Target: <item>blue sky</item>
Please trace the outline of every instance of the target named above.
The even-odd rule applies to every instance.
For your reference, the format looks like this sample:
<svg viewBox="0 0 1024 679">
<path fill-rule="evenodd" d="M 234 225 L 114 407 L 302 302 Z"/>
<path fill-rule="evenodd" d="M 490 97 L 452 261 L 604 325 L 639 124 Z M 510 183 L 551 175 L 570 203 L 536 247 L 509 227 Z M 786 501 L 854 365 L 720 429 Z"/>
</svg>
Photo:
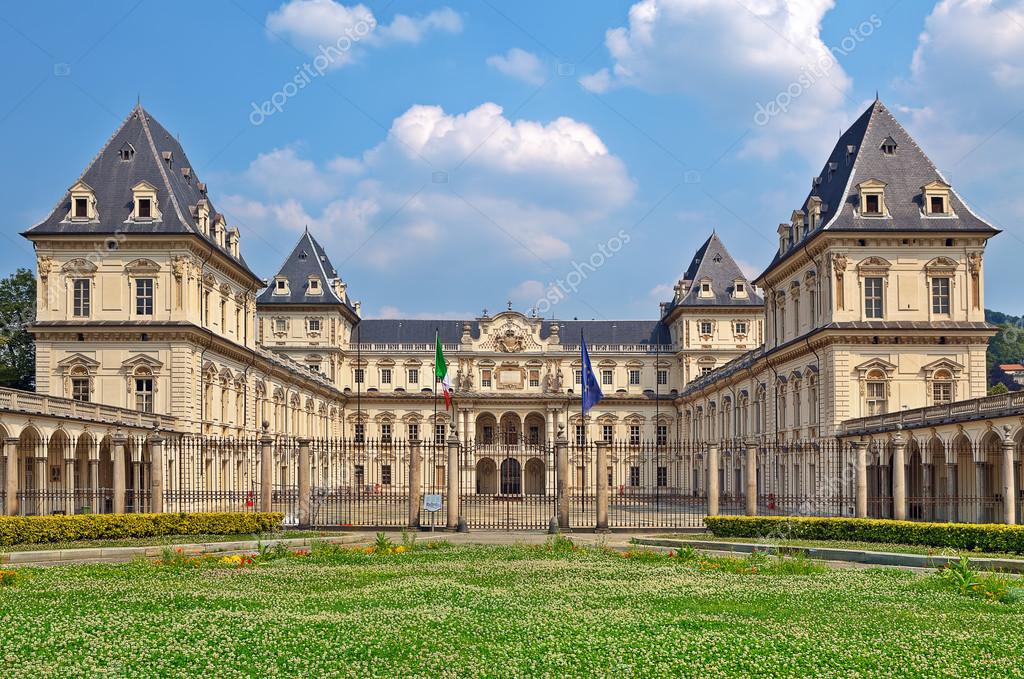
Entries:
<svg viewBox="0 0 1024 679">
<path fill-rule="evenodd" d="M 179 137 L 217 206 L 242 233 L 243 253 L 258 274 L 272 276 L 306 224 L 323 243 L 367 316 L 465 317 L 504 307 L 507 299 L 523 312 L 539 305 L 546 317 L 653 318 L 695 251 L 714 227 L 749 274 L 758 273 L 772 258 L 776 226 L 800 205 L 837 135 L 873 100 L 876 90 L 975 210 L 1005 232 L 991 243 L 986 258 L 987 307 L 1024 314 L 1017 274 L 1024 246 L 1024 203 L 1017 195 L 1024 176 L 1024 0 L 879 1 L 769 0 L 517 1 L 335 3 L 329 0 L 142 2 L 7 4 L 0 12 L 0 54 L 5 97 L 0 107 L 0 147 L 5 158 L 0 193 L 6 217 L 0 271 L 34 264 L 30 244 L 17 235 L 45 216 L 140 97 L 147 110 Z M 764 115 L 773 101 L 787 111 Z"/>
</svg>

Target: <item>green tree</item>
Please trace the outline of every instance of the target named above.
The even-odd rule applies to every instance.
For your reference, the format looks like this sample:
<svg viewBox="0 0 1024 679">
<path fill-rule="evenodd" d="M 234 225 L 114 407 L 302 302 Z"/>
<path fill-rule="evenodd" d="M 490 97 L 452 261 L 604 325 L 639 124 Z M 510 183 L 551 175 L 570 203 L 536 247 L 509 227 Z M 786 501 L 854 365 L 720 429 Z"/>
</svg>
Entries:
<svg viewBox="0 0 1024 679">
<path fill-rule="evenodd" d="M 988 395 L 995 395 L 1008 393 L 1010 391 L 1006 385 L 1002 382 L 998 382 L 988 390 Z"/>
<path fill-rule="evenodd" d="M 35 348 L 33 338 L 25 329 L 35 318 L 36 283 L 34 274 L 29 269 L 19 268 L 16 272 L 0 280 L 0 385 L 31 390 L 35 384 Z"/>
</svg>

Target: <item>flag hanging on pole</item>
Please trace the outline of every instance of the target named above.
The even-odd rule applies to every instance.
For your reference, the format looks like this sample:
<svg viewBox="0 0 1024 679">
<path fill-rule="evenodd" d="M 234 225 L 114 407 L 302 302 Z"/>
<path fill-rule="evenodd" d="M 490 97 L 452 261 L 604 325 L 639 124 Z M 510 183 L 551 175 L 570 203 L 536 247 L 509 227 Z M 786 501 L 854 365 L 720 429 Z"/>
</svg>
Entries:
<svg viewBox="0 0 1024 679">
<path fill-rule="evenodd" d="M 581 331 L 581 353 L 582 373 L 581 378 L 582 412 L 583 416 L 603 398 L 603 393 L 600 388 L 597 378 L 593 371 L 586 344 Z"/>
<path fill-rule="evenodd" d="M 439 333 L 434 336 L 436 341 L 435 358 L 435 381 L 440 383 L 442 387 L 445 401 L 446 411 L 450 409 L 452 401 L 451 392 L 451 385 L 448 373 L 447 364 L 443 354 L 442 347 L 439 338 Z"/>
</svg>

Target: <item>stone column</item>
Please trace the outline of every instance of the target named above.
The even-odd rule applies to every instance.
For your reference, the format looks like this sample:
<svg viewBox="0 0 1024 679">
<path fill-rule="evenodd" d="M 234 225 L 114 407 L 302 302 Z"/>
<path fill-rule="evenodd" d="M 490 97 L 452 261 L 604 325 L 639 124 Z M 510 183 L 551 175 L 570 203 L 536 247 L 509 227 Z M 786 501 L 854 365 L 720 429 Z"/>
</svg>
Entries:
<svg viewBox="0 0 1024 679">
<path fill-rule="evenodd" d="M 570 501 L 568 479 L 569 470 L 568 457 L 568 443 L 565 432 L 564 426 L 560 426 L 555 444 L 555 451 L 557 471 L 557 479 L 556 483 L 557 493 L 557 511 L 558 517 L 557 521 L 559 530 L 566 532 L 570 531 L 569 516 Z"/>
<path fill-rule="evenodd" d="M 112 465 L 113 469 L 112 510 L 114 514 L 123 514 L 125 510 L 126 478 L 125 457 L 127 442 L 127 437 L 122 431 L 116 431 L 112 438 Z"/>
<path fill-rule="evenodd" d="M 946 521 L 952 522 L 958 520 L 959 516 L 958 487 L 958 465 L 954 462 L 951 463 L 947 462 L 947 481 L 946 485 L 947 513 Z"/>
<path fill-rule="evenodd" d="M 75 465 L 76 461 L 74 456 L 75 452 L 73 447 L 69 445 L 69 450 L 65 450 L 63 462 L 64 486 L 65 499 L 64 506 L 65 515 L 74 515 L 76 512 L 76 496 L 75 471 Z"/>
<path fill-rule="evenodd" d="M 719 497 L 720 493 L 719 472 L 719 449 L 717 443 L 710 443 L 708 446 L 707 466 L 708 470 L 708 483 L 707 487 L 708 505 L 708 516 L 715 516 L 719 514 Z"/>
<path fill-rule="evenodd" d="M 408 474 L 409 490 L 409 516 L 408 527 L 415 529 L 420 527 L 420 516 L 422 497 L 422 454 L 421 443 L 418 439 L 409 442 L 409 467 Z"/>
<path fill-rule="evenodd" d="M 299 438 L 298 443 L 298 472 L 297 476 L 298 496 L 297 520 L 300 527 L 309 527 L 311 520 L 311 507 L 312 499 L 311 495 L 310 460 L 310 438 Z"/>
<path fill-rule="evenodd" d="M 855 502 L 857 518 L 867 518 L 868 514 L 868 499 L 867 454 L 868 442 L 864 441 L 854 441 L 850 443 L 854 447 L 856 471 L 856 500 Z"/>
<path fill-rule="evenodd" d="M 750 516 L 757 515 L 758 498 L 757 495 L 757 445 L 752 441 L 748 441 L 745 446 L 746 452 L 746 456 L 745 460 L 746 466 L 746 487 L 745 491 L 746 497 L 746 514 Z"/>
<path fill-rule="evenodd" d="M 609 491 L 607 477 L 607 465 L 609 443 L 600 439 L 596 444 L 596 467 L 595 471 L 596 483 L 596 530 L 601 531 L 608 531 Z"/>
<path fill-rule="evenodd" d="M 921 519 L 927 521 L 932 521 L 934 518 L 934 512 L 933 469 L 933 465 L 922 458 L 922 469 L 921 471 L 923 500 L 922 505 L 922 514 Z"/>
<path fill-rule="evenodd" d="M 555 432 L 554 411 L 549 409 L 546 414 L 546 422 L 545 441 L 543 442 L 546 446 L 550 442 L 553 444 L 555 436 Z"/>
<path fill-rule="evenodd" d="M 39 443 L 36 448 L 33 463 L 35 467 L 35 472 L 34 476 L 36 500 L 33 510 L 34 514 L 43 515 L 46 508 L 46 495 L 49 474 L 47 468 L 49 443 Z"/>
<path fill-rule="evenodd" d="M 6 468 L 5 487 L 6 495 L 4 513 L 10 516 L 18 515 L 18 462 L 19 454 L 18 447 L 19 439 L 15 437 L 9 437 L 4 439 L 4 449 L 6 453 L 5 470 Z"/>
<path fill-rule="evenodd" d="M 1016 495 L 1017 495 L 1014 463 L 1015 451 L 1015 443 L 1011 435 L 1009 426 L 1004 426 L 1004 434 L 1002 443 L 1003 451 L 1003 473 L 1004 481 L 1003 486 L 1004 522 L 1009 525 L 1015 524 L 1017 520 L 1016 513 Z"/>
<path fill-rule="evenodd" d="M 269 433 L 269 423 L 263 422 L 263 433 L 260 439 L 261 448 L 260 467 L 260 511 L 270 513 L 273 509 L 273 475 L 274 471 L 273 454 L 273 447 L 274 439 Z"/>
<path fill-rule="evenodd" d="M 447 519 L 446 526 L 448 530 L 453 531 L 457 529 L 459 524 L 459 454 L 460 447 L 457 433 L 452 431 L 447 441 Z"/>
<path fill-rule="evenodd" d="M 165 512 L 164 505 L 165 475 L 164 462 L 164 445 L 165 439 L 156 432 L 149 438 L 150 448 L 150 458 L 151 462 L 150 483 L 151 513 L 161 513 Z"/>
<path fill-rule="evenodd" d="M 894 520 L 905 521 L 907 516 L 906 471 L 906 440 L 898 428 L 893 439 L 893 459 L 892 463 L 893 483 L 893 494 Z"/>
<path fill-rule="evenodd" d="M 987 495 L 986 478 L 986 466 L 985 462 L 975 462 L 975 494 L 974 507 L 971 513 L 973 522 L 978 523 L 983 522 L 985 509 L 984 502 Z M 982 444 L 978 443 L 974 445 L 980 446 Z"/>
</svg>

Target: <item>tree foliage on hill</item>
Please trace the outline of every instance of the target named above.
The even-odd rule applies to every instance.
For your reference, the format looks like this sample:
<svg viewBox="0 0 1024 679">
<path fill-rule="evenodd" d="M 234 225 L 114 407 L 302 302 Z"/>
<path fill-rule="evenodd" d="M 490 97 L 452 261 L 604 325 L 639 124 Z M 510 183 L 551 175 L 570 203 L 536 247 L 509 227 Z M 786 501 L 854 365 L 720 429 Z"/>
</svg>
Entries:
<svg viewBox="0 0 1024 679">
<path fill-rule="evenodd" d="M 987 367 L 990 385 L 1002 384 L 1012 391 L 1021 388 L 999 368 L 1000 364 L 1024 362 L 1024 318 L 986 309 L 985 313 L 987 321 L 999 326 L 998 332 L 990 339 L 987 354 Z"/>
<path fill-rule="evenodd" d="M 26 325 L 35 319 L 36 282 L 34 274 L 29 269 L 19 268 L 12 274 L 0 280 L 0 385 L 30 390 L 34 389 L 35 377 L 35 350 L 33 338 L 26 330 Z"/>
</svg>

